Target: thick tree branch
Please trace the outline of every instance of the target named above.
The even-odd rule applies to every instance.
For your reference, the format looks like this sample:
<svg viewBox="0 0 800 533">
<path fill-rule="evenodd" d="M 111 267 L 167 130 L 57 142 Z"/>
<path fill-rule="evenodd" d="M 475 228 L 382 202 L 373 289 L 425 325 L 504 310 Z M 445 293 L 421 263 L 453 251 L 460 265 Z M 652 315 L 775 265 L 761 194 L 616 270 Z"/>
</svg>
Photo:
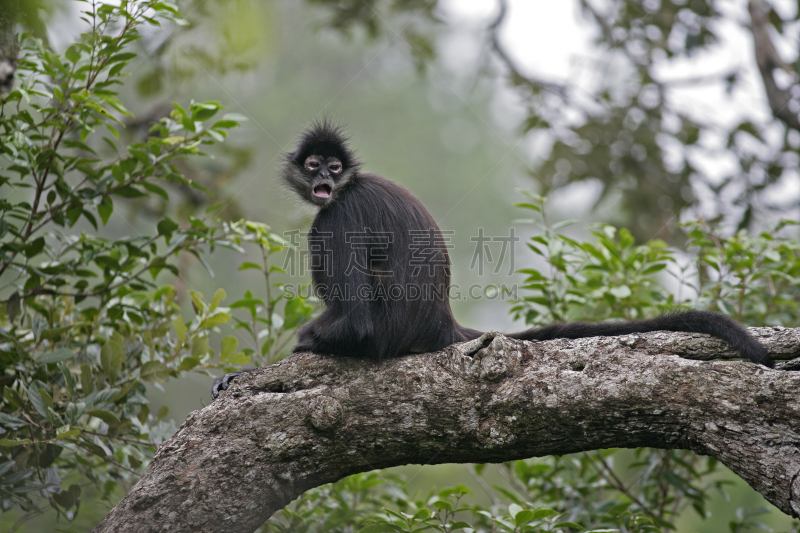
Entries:
<svg viewBox="0 0 800 533">
<path fill-rule="evenodd" d="M 751 0 L 748 5 L 751 21 L 751 30 L 754 42 L 756 62 L 764 85 L 768 102 L 774 116 L 790 128 L 800 131 L 800 121 L 796 112 L 791 109 L 789 105 L 792 99 L 792 95 L 789 89 L 781 89 L 776 82 L 773 71 L 778 68 L 785 71 L 796 80 L 797 76 L 793 69 L 782 60 L 773 43 L 769 32 L 768 7 L 763 0 Z"/>
<path fill-rule="evenodd" d="M 728 347 L 703 335 L 660 332 L 617 337 L 526 343 L 494 334 L 435 353 L 409 356 L 380 363 L 302 353 L 237 378 L 221 397 L 201 411 L 192 412 L 174 437 L 162 445 L 141 479 L 94 531 L 99 532 L 250 532 L 307 489 L 362 471 L 414 463 L 493 462 L 614 447 L 649 447 L 689 449 L 719 459 L 785 513 L 800 517 L 800 373 L 768 369 L 745 362 L 688 360 L 668 353 L 703 359 L 732 356 Z M 753 327 L 752 331 L 778 360 L 800 356 L 800 329 Z"/>
<path fill-rule="evenodd" d="M 0 0 L 0 94 L 10 91 L 13 87 L 14 75 L 16 71 L 18 55 L 18 45 L 16 36 L 14 31 L 18 12 L 18 0 Z"/>
</svg>

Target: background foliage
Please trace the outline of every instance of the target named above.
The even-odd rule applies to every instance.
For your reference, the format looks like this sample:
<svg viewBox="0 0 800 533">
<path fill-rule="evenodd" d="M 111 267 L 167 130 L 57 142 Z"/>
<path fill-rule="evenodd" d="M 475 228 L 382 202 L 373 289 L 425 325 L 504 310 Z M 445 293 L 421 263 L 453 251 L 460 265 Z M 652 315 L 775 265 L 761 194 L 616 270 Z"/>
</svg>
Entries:
<svg viewBox="0 0 800 533">
<path fill-rule="evenodd" d="M 283 268 L 297 262 L 296 229 L 307 227 L 307 216 L 272 186 L 274 164 L 302 123 L 324 112 L 346 119 L 369 168 L 411 187 L 445 229 L 455 228 L 452 253 L 456 283 L 508 284 L 507 269 L 468 270 L 477 230 L 503 237 L 513 224 L 526 237 L 529 253 L 516 258 L 521 273 L 517 301 L 454 301 L 456 314 L 473 313 L 473 327 L 511 330 L 505 312 L 525 323 L 649 316 L 678 307 L 717 309 L 749 325 L 798 326 L 798 245 L 792 219 L 797 219 L 797 9 L 778 2 L 577 2 L 586 32 L 594 37 L 592 54 L 579 60 L 573 77 L 561 81 L 526 68 L 502 36 L 520 4 L 497 2 L 478 19 L 458 19 L 456 3 L 414 0 L 273 2 L 250 0 L 122 1 L 119 5 L 74 0 L 18 2 L 22 49 L 16 88 L 0 97 L 0 496 L 3 502 L 0 529 L 89 531 L 122 495 L 184 415 L 207 401 L 210 373 L 277 361 L 292 344 L 292 331 L 313 312 L 313 302 L 283 296 L 307 279 Z M 364 474 L 309 492 L 263 527 L 270 531 L 444 530 L 529 531 L 556 529 L 638 530 L 760 530 L 760 521 L 787 532 L 793 527 L 720 466 L 682 451 L 607 451 L 453 470 L 398 470 Z M 762 51 L 730 63 L 713 55 L 741 40 Z M 519 201 L 533 218 L 514 222 L 508 206 Z M 535 193 L 521 199 L 513 187 L 548 193 L 551 206 Z"/>
<path fill-rule="evenodd" d="M 0 417 L 0 495 L 3 511 L 20 508 L 22 521 L 52 507 L 58 515 L 72 521 L 89 486 L 103 499 L 115 502 L 117 487 L 128 488 L 160 443 L 177 429 L 164 407 L 151 414 L 146 386 L 158 386 L 187 372 L 232 371 L 254 360 L 265 364 L 277 360 L 292 331 L 312 310 L 298 298 L 286 301 L 280 316 L 274 313 L 283 296 L 281 286 L 269 277 L 281 268 L 270 263 L 270 255 L 284 250 L 285 243 L 261 223 L 189 216 L 185 227 L 163 215 L 149 234 L 112 239 L 102 236 L 117 202 L 155 197 L 168 201 L 174 187 L 190 187 L 209 192 L 185 175 L 176 162 L 204 155 L 215 144 L 223 141 L 241 118 L 229 114 L 213 120 L 222 107 L 217 101 L 175 104 L 169 115 L 152 124 L 145 142 L 121 143 L 118 129 L 130 114 L 117 96 L 127 65 L 137 55 L 128 50 L 147 26 L 184 22 L 173 5 L 155 0 L 109 5 L 86 2 L 83 18 L 91 28 L 59 56 L 34 37 L 24 37 L 20 61 L 23 83 L 2 99 L 0 111 L 0 152 L 5 160 L 0 207 L 0 275 L 4 281 L 0 290 L 0 351 L 2 402 Z M 247 254 L 246 246 L 260 250 L 261 262 L 244 261 L 240 268 L 262 270 L 266 284 L 266 299 L 256 297 L 249 291 L 225 308 L 226 291 L 219 287 L 210 299 L 190 289 L 191 313 L 186 319 L 176 300 L 178 289 L 159 281 L 181 275 L 175 264 L 186 253 L 208 266 L 203 256 L 219 247 Z M 238 349 L 239 340 L 232 334 L 212 343 L 212 334 L 232 321 L 258 341 L 255 348 Z"/>
</svg>

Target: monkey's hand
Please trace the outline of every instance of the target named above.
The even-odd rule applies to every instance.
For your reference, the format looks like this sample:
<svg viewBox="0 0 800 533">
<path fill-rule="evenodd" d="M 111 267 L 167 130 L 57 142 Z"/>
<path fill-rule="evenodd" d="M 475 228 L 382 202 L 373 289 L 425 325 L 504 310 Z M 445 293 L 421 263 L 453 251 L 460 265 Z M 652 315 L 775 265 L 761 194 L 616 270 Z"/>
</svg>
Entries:
<svg viewBox="0 0 800 533">
<path fill-rule="evenodd" d="M 217 379 L 212 386 L 211 394 L 212 396 L 212 401 L 216 399 L 222 391 L 226 390 L 230 384 L 231 380 L 246 372 L 244 371 L 235 372 L 226 374 L 220 379 Z"/>
</svg>

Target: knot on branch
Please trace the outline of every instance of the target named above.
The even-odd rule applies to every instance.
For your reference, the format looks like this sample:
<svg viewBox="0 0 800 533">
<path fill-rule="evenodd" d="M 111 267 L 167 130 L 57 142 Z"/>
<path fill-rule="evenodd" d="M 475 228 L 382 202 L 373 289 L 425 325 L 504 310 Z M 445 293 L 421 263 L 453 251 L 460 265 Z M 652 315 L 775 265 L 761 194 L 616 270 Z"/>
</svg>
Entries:
<svg viewBox="0 0 800 533">
<path fill-rule="evenodd" d="M 504 424 L 495 419 L 491 419 L 481 422 L 477 436 L 482 446 L 489 449 L 502 446 L 506 446 L 512 443 L 516 440 L 515 434 Z"/>
<path fill-rule="evenodd" d="M 320 431 L 329 431 L 335 428 L 341 424 L 343 417 L 343 408 L 339 401 L 329 396 L 321 395 L 310 400 L 308 407 L 308 421 L 312 427 Z"/>
<path fill-rule="evenodd" d="M 474 358 L 477 369 L 478 379 L 481 381 L 496 382 L 506 377 L 509 373 L 509 367 L 504 348 L 505 343 L 503 338 L 499 337 L 494 337 L 489 345 L 476 353 Z"/>
</svg>

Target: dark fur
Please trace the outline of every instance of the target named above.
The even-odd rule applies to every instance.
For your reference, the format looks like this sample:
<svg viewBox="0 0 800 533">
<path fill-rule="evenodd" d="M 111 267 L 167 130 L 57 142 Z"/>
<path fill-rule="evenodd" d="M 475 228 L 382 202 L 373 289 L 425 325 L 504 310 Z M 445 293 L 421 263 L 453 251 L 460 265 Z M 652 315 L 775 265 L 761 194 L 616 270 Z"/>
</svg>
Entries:
<svg viewBox="0 0 800 533">
<path fill-rule="evenodd" d="M 284 156 L 283 178 L 302 198 L 319 206 L 311 197 L 312 178 L 302 165 L 308 156 L 339 157 L 345 169 L 337 179 L 330 201 L 321 206 L 309 233 L 311 263 L 319 268 L 312 268 L 312 283 L 325 304 L 323 314 L 300 328 L 294 350 L 383 359 L 410 353 L 434 352 L 454 343 L 478 338 L 483 332 L 460 326 L 453 317 L 447 293 L 450 283 L 449 256 L 437 225 L 423 204 L 403 187 L 377 175 L 359 172 L 360 166 L 340 128 L 324 121 L 315 123 L 302 135 L 295 151 Z M 645 320 L 597 323 L 576 322 L 552 325 L 507 335 L 512 338 L 531 341 L 564 338 L 572 339 L 599 336 L 612 336 L 661 330 L 710 334 L 728 342 L 746 359 L 769 367 L 773 364 L 764 347 L 736 322 L 720 314 L 703 311 L 683 311 Z M 415 286 L 431 297 L 420 299 L 358 298 L 357 287 L 365 287 L 373 294 L 385 294 L 390 285 Z M 390 234 L 393 240 L 389 243 L 377 237 L 359 249 L 346 241 L 348 233 L 363 234 L 366 228 L 377 235 Z M 431 232 L 430 246 L 423 250 L 412 242 L 412 231 Z M 369 272 L 345 271 L 354 263 L 370 266 Z M 218 380 L 212 393 L 214 397 L 228 383 Z"/>
<path fill-rule="evenodd" d="M 367 356 L 382 359 L 412 352 L 424 352 L 466 340 L 451 312 L 447 292 L 449 285 L 449 259 L 438 228 L 430 215 L 421 203 L 403 187 L 376 175 L 360 173 L 352 177 L 336 200 L 321 209 L 312 224 L 309 238 L 319 243 L 311 249 L 311 263 L 321 267 L 312 270 L 312 282 L 326 305 L 321 316 L 302 327 L 298 333 L 298 344 L 294 350 L 357 356 Z M 434 254 L 422 253 L 415 259 L 412 250 L 412 230 L 433 231 Z M 399 287 L 416 286 L 430 297 L 424 300 L 395 299 L 388 296 L 392 284 Z M 377 236 L 363 249 L 355 249 L 346 240 L 348 232 L 361 233 L 366 227 Z M 370 266 L 372 274 L 354 269 L 346 276 L 346 269 L 354 264 Z M 358 287 L 365 287 L 374 298 L 364 299 L 358 297 Z M 391 236 L 392 242 L 381 238 Z M 418 267 L 411 267 L 413 259 Z"/>
</svg>

